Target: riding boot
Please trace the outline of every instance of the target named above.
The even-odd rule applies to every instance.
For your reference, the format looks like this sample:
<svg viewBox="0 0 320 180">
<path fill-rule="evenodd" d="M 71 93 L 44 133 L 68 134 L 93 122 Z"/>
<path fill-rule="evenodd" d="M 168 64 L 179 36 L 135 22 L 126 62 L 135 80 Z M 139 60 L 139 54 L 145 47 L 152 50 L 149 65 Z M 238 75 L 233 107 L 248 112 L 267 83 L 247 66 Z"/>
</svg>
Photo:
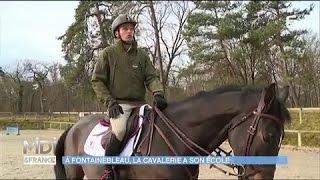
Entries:
<svg viewBox="0 0 320 180">
<path fill-rule="evenodd" d="M 105 156 L 118 156 L 120 154 L 121 146 L 121 141 L 117 139 L 117 138 L 113 133 L 110 138 L 110 142 L 107 145 L 105 150 Z M 112 165 L 107 165 L 105 171 L 105 179 L 112 180 L 114 179 L 114 173 L 113 175 Z"/>
</svg>

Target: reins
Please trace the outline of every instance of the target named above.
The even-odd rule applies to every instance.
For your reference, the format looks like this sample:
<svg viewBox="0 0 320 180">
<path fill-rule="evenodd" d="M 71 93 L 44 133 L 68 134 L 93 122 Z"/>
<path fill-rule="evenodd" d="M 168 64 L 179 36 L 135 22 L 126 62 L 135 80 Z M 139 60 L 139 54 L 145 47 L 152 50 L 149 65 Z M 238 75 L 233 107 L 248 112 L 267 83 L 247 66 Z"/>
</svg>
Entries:
<svg viewBox="0 0 320 180">
<path fill-rule="evenodd" d="M 192 151 L 195 155 L 201 156 L 201 153 L 210 156 L 221 156 L 222 151 L 226 156 L 230 156 L 232 151 L 226 152 L 218 146 L 226 139 L 224 137 L 230 132 L 247 120 L 250 116 L 255 116 L 253 120 L 251 125 L 248 130 L 248 134 L 246 144 L 244 151 L 245 156 L 249 155 L 250 148 L 259 122 L 262 116 L 275 121 L 283 130 L 283 126 L 280 119 L 276 117 L 265 113 L 268 109 L 271 104 L 265 105 L 264 102 L 265 91 L 263 91 L 258 105 L 256 109 L 248 113 L 242 113 L 234 117 L 218 134 L 217 138 L 214 143 L 210 144 L 213 150 L 218 155 L 214 155 L 193 141 L 181 130 L 168 118 L 156 107 L 153 107 L 154 111 L 159 115 L 160 119 L 188 149 Z M 152 118 L 143 117 L 149 121 L 149 129 L 147 135 L 143 138 L 141 142 L 137 148 L 137 152 L 140 153 L 140 149 L 142 144 L 146 141 L 149 136 L 148 147 L 146 155 L 150 155 L 151 145 L 153 139 L 154 127 L 164 141 L 175 156 L 178 156 L 178 153 L 161 128 L 155 123 L 155 118 L 153 110 L 150 117 Z M 247 177 L 252 176 L 261 171 L 257 170 L 249 174 L 245 175 L 245 168 L 243 165 L 227 164 L 226 165 L 234 170 L 241 167 L 243 170 L 241 174 L 239 172 L 235 173 L 229 172 L 212 164 L 209 168 L 214 167 L 225 174 L 240 177 L 246 176 Z M 190 179 L 194 178 L 189 170 L 186 166 L 183 166 L 187 173 Z M 240 121 L 237 120 L 241 117 Z"/>
</svg>

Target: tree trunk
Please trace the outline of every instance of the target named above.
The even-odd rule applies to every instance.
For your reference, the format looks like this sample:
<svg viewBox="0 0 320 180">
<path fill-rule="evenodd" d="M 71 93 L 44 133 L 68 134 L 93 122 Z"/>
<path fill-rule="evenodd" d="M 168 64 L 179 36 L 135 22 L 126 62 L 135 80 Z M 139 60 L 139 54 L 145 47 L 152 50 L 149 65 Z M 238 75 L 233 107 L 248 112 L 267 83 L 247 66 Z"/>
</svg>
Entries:
<svg viewBox="0 0 320 180">
<path fill-rule="evenodd" d="M 151 18 L 152 24 L 154 30 L 156 42 L 155 48 L 156 50 L 156 57 L 158 61 L 160 69 L 160 80 L 162 84 L 164 92 L 166 89 L 166 88 L 164 80 L 162 59 L 161 54 L 160 41 L 160 37 L 159 33 L 158 24 L 156 17 L 153 1 L 149 1 L 149 5 L 151 14 Z"/>
<path fill-rule="evenodd" d="M 103 23 L 101 18 L 101 14 L 100 12 L 98 3 L 95 4 L 96 10 L 96 16 L 99 26 L 100 33 L 101 35 L 101 39 L 103 47 L 106 47 L 108 43 L 107 44 L 107 40 L 104 30 Z"/>
<path fill-rule="evenodd" d="M 22 106 L 23 98 L 22 100 L 23 96 L 23 90 L 24 86 L 23 85 L 19 85 L 18 93 L 18 97 L 17 108 L 18 112 L 22 112 Z"/>
<path fill-rule="evenodd" d="M 67 99 L 66 97 L 67 101 L 67 111 L 70 112 L 69 98 L 69 88 L 67 86 Z"/>
<path fill-rule="evenodd" d="M 86 103 L 85 100 L 86 102 L 85 96 L 86 95 L 82 95 L 82 108 L 84 113 L 86 110 Z"/>
<path fill-rule="evenodd" d="M 283 71 L 286 78 L 288 78 L 288 82 L 290 90 L 290 94 L 292 97 L 294 102 L 294 106 L 297 107 L 301 107 L 301 106 L 298 99 L 294 84 L 288 71 L 287 57 L 282 43 L 281 40 L 281 32 L 279 31 L 276 35 L 276 43 L 279 48 L 280 48 L 281 56 L 283 56 L 279 59 L 281 59 L 283 64 L 282 71 Z M 281 17 L 280 11 L 278 5 L 278 1 L 277 3 L 276 9 L 277 15 L 277 22 L 280 22 L 280 15 Z"/>
<path fill-rule="evenodd" d="M 236 68 L 234 66 L 231 61 L 230 57 L 228 56 L 228 52 L 227 48 L 223 43 L 223 39 L 219 37 L 219 43 L 223 51 L 223 53 L 225 57 L 225 58 L 227 61 L 227 63 L 231 70 L 231 74 L 233 78 L 237 78 Z M 218 19 L 219 19 L 218 14 L 215 8 L 214 12 L 215 10 L 215 18 Z M 245 82 L 245 79 L 242 74 L 240 70 L 239 76 L 240 75 L 243 81 Z"/>
<path fill-rule="evenodd" d="M 30 105 L 30 112 L 33 112 L 34 100 L 34 96 L 36 92 L 37 91 L 33 91 L 32 93 Z"/>
<path fill-rule="evenodd" d="M 255 77 L 254 73 L 255 69 L 255 56 L 254 52 L 251 51 L 253 51 L 251 48 L 250 57 L 250 77 L 252 85 L 256 84 L 255 83 Z"/>
<path fill-rule="evenodd" d="M 315 88 L 315 107 L 319 107 L 320 98 L 320 94 L 318 93 L 320 93 L 319 88 L 320 87 L 318 87 L 315 85 L 314 84 Z"/>
<path fill-rule="evenodd" d="M 43 99 L 43 89 L 41 88 L 39 93 L 40 103 L 40 112 L 43 113 L 44 112 Z"/>
</svg>

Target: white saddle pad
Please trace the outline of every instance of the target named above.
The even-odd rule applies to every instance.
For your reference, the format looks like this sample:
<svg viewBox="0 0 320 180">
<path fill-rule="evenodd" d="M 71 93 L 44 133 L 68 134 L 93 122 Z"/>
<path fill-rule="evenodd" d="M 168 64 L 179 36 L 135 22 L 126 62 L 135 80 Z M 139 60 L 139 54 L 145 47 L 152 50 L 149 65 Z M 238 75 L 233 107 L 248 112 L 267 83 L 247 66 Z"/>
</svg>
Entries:
<svg viewBox="0 0 320 180">
<path fill-rule="evenodd" d="M 106 133 L 102 133 L 108 131 L 109 127 L 101 125 L 99 122 L 93 129 L 90 133 L 84 145 L 84 152 L 89 155 L 94 156 L 103 156 L 105 155 L 105 151 L 101 144 L 101 142 L 102 136 Z M 151 107 L 147 104 L 141 106 L 139 112 L 140 117 L 138 123 L 139 129 L 138 133 L 131 138 L 129 140 L 123 150 L 120 154 L 120 156 L 131 156 L 135 147 L 136 146 L 139 139 L 141 133 L 143 120 L 142 116 L 144 115 L 144 110 L 146 106 Z"/>
</svg>

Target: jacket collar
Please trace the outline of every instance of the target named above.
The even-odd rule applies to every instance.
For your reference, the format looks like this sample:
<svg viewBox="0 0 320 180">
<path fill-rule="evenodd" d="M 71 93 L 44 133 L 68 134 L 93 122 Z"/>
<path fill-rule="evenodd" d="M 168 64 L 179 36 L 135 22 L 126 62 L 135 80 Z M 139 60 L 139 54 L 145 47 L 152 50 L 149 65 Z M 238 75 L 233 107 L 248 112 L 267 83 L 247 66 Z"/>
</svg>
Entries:
<svg viewBox="0 0 320 180">
<path fill-rule="evenodd" d="M 120 39 L 116 39 L 116 44 L 117 48 L 121 49 L 122 51 L 126 52 L 125 48 L 124 47 L 123 43 Z M 134 43 L 133 41 L 131 48 L 128 49 L 130 50 L 126 53 L 132 53 L 137 51 L 137 43 L 134 39 Z"/>
</svg>

